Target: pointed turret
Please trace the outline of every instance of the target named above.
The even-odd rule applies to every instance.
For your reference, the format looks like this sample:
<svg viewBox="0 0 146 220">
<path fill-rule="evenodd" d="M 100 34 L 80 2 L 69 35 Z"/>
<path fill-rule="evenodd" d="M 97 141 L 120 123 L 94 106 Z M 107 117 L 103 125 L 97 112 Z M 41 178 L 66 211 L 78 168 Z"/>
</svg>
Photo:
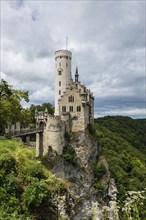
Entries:
<svg viewBox="0 0 146 220">
<path fill-rule="evenodd" d="M 75 81 L 76 82 L 78 82 L 79 76 L 78 71 L 78 67 L 76 66 Z"/>
<path fill-rule="evenodd" d="M 48 110 L 46 106 L 45 111 L 45 113 L 48 113 Z"/>
<path fill-rule="evenodd" d="M 48 110 L 46 106 L 44 113 L 45 118 L 47 118 L 48 114 Z"/>
</svg>

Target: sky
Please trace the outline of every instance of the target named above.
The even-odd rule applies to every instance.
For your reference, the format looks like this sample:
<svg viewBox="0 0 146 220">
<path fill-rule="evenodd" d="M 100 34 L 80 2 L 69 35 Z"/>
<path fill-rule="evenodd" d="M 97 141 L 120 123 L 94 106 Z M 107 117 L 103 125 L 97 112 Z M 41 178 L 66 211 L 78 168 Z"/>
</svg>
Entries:
<svg viewBox="0 0 146 220">
<path fill-rule="evenodd" d="M 5 80 L 16 89 L 29 90 L 30 104 L 41 104 L 45 102 L 49 102 L 54 105 L 55 64 L 54 55 L 55 50 L 66 49 L 66 35 L 68 39 L 67 49 L 72 52 L 72 75 L 74 76 L 76 65 L 78 66 L 79 76 L 81 83 L 86 85 L 93 93 L 95 98 L 95 117 L 102 117 L 108 115 L 120 115 L 129 116 L 135 118 L 141 118 L 146 117 L 145 105 L 146 99 L 146 67 L 145 63 L 146 55 L 146 26 L 145 22 L 146 16 L 146 1 L 140 0 L 111 0 L 67 1 L 57 0 L 59 1 L 41 0 L 1 0 L 1 13 L 0 17 L 1 25 L 1 30 L 0 34 L 1 40 L 1 78 Z"/>
</svg>

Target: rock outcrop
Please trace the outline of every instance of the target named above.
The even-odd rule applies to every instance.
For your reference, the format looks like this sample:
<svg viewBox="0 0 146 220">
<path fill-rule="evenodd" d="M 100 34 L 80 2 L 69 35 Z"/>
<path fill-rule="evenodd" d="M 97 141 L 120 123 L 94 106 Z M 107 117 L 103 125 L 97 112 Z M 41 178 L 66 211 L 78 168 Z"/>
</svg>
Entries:
<svg viewBox="0 0 146 220">
<path fill-rule="evenodd" d="M 65 160 L 63 156 L 58 155 L 50 149 L 47 159 L 51 167 L 53 172 L 57 177 L 64 178 L 68 184 L 68 188 L 66 193 L 60 196 L 55 196 L 54 200 L 57 205 L 57 207 L 59 214 L 59 219 L 78 220 L 88 219 L 103 220 L 108 216 L 108 218 L 114 220 L 118 220 L 118 217 L 116 203 L 116 196 L 117 190 L 114 181 L 110 178 L 110 174 L 107 163 L 104 157 L 100 155 L 100 146 L 97 142 L 96 138 L 92 135 L 87 130 L 84 132 L 80 132 L 72 134 L 69 141 L 66 144 L 70 146 L 75 150 L 76 156 L 76 164 Z M 93 164 L 98 164 L 99 162 L 103 164 L 106 171 L 103 176 L 98 181 L 95 177 L 93 170 Z M 95 181 L 98 186 L 96 188 Z"/>
</svg>

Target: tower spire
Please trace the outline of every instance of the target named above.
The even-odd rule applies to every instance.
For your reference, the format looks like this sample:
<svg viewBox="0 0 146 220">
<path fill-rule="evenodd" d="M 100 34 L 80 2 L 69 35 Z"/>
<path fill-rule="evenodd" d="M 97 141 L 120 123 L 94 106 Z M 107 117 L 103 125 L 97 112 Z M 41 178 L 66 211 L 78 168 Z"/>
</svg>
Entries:
<svg viewBox="0 0 146 220">
<path fill-rule="evenodd" d="M 79 77 L 78 70 L 78 66 L 76 66 L 75 78 L 75 82 L 78 82 Z"/>
</svg>

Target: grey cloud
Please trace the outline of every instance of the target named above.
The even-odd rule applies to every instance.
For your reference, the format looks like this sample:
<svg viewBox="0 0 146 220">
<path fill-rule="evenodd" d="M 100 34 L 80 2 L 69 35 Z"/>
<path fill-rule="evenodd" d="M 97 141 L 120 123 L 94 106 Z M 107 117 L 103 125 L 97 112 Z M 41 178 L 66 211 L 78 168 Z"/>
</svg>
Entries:
<svg viewBox="0 0 146 220">
<path fill-rule="evenodd" d="M 54 54 L 55 50 L 65 48 L 65 37 L 69 37 L 68 49 L 72 51 L 73 57 L 72 70 L 73 76 L 75 71 L 75 66 L 78 65 L 81 82 L 87 85 L 87 87 L 93 91 L 95 96 L 95 113 L 109 114 L 117 114 L 140 115 L 144 117 L 143 109 L 144 97 L 145 47 L 145 22 L 144 1 L 138 1 L 66 1 L 43 1 L 16 1 L 12 8 L 11 2 L 2 3 L 3 10 L 2 17 L 2 52 L 7 55 L 2 57 L 2 70 L 7 78 L 17 86 L 30 91 L 31 103 L 42 103 L 44 100 L 54 102 L 54 91 L 55 71 Z M 49 91 L 50 96 L 45 96 L 45 91 Z"/>
</svg>

